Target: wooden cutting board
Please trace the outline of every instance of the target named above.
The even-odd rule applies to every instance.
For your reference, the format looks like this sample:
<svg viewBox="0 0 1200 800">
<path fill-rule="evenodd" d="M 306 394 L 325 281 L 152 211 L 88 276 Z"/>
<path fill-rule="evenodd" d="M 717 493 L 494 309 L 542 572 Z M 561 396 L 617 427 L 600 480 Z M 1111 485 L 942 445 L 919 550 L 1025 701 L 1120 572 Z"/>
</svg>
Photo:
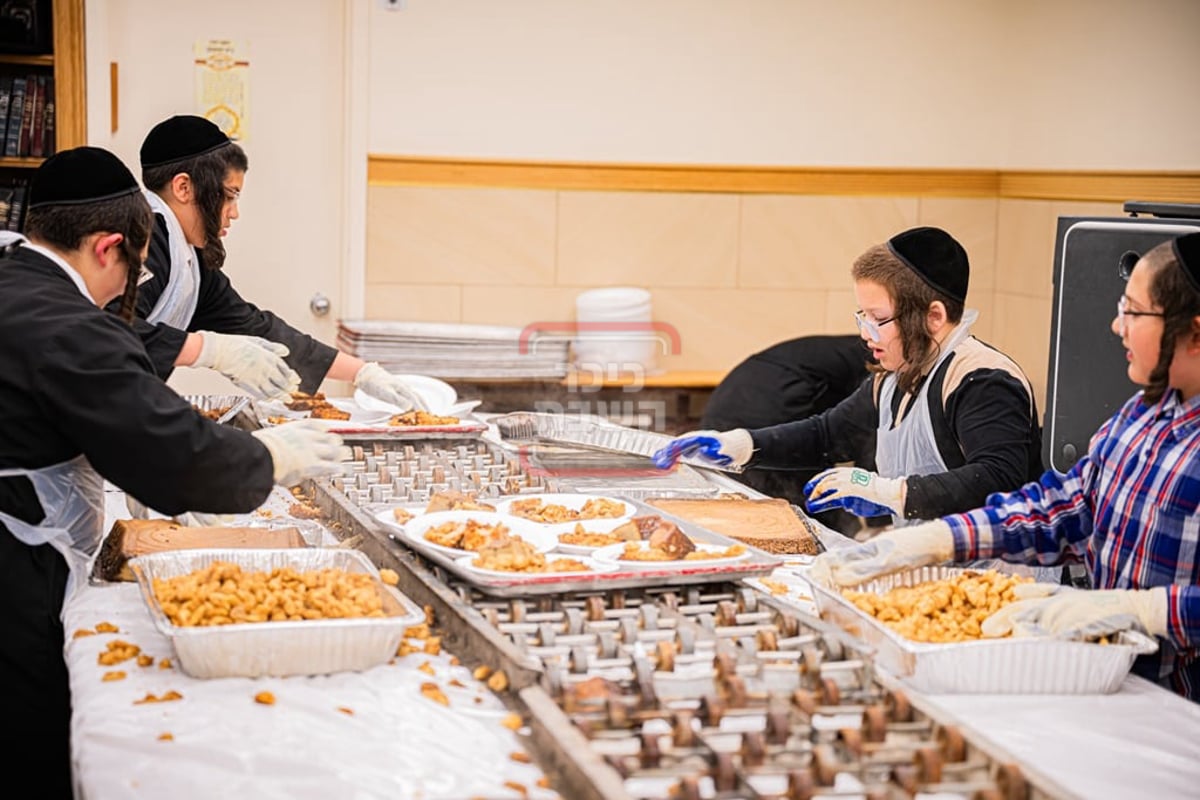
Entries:
<svg viewBox="0 0 1200 800">
<path fill-rule="evenodd" d="M 276 528 L 246 527 L 185 527 L 171 520 L 130 520 L 116 520 L 101 546 L 94 568 L 97 577 L 109 581 L 133 581 L 134 577 L 128 567 L 128 560 L 137 556 L 172 550 L 207 548 L 291 548 L 307 546 L 300 532 L 296 527 Z"/>
<path fill-rule="evenodd" d="M 786 500 L 779 498 L 755 499 L 733 497 L 729 498 L 652 498 L 645 502 L 668 513 L 773 554 L 804 554 L 815 555 L 819 552 L 817 543 Z"/>
</svg>

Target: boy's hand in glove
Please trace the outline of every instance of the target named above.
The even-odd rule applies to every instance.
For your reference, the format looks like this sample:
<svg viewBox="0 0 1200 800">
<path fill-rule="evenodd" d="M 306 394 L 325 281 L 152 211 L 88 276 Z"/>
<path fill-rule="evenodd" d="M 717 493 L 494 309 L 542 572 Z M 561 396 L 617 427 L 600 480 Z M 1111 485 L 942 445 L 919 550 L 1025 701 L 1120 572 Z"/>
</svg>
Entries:
<svg viewBox="0 0 1200 800">
<path fill-rule="evenodd" d="M 274 466 L 274 479 L 276 483 L 285 486 L 292 486 L 307 478 L 333 474 L 341 471 L 341 462 L 349 457 L 348 449 L 343 447 L 341 437 L 328 431 L 318 420 L 300 420 L 252 432 L 269 450 Z"/>
<path fill-rule="evenodd" d="M 300 377 L 282 358 L 290 353 L 286 346 L 257 337 L 223 334 L 206 331 L 200 331 L 203 342 L 200 352 L 192 366 L 211 368 L 228 378 L 236 385 L 259 399 L 286 398 L 300 387 Z"/>
<path fill-rule="evenodd" d="M 372 397 L 396 407 L 400 413 L 415 410 L 428 410 L 427 405 L 419 393 L 398 377 L 386 371 L 377 362 L 367 362 L 359 369 L 353 380 L 353 385 Z"/>
<path fill-rule="evenodd" d="M 804 485 L 804 492 L 808 496 L 807 507 L 809 513 L 815 514 L 839 507 L 859 516 L 867 517 L 893 515 L 903 518 L 905 478 L 884 478 L 872 472 L 858 468 L 843 468 L 826 469 Z"/>
<path fill-rule="evenodd" d="M 753 442 L 749 431 L 745 429 L 734 429 L 726 432 L 703 430 L 689 432 L 675 438 L 666 446 L 655 452 L 652 457 L 656 466 L 662 469 L 671 469 L 682 457 L 700 457 L 721 466 L 744 466 L 750 459 L 753 453 Z"/>
</svg>

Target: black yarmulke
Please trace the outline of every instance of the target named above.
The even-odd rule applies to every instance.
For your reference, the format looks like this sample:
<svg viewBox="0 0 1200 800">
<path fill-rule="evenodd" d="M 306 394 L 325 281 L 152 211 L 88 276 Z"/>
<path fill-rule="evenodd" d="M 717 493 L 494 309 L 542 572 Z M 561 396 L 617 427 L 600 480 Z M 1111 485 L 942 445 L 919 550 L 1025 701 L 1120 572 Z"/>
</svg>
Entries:
<svg viewBox="0 0 1200 800">
<path fill-rule="evenodd" d="M 29 209 L 49 206 L 78 205 L 103 201 L 139 192 L 140 186 L 132 173 L 115 155 L 104 149 L 84 146 L 62 151 L 50 157 L 39 166 L 32 177 L 29 189 Z"/>
<path fill-rule="evenodd" d="M 1200 292 L 1200 233 L 1191 233 L 1177 238 L 1172 241 L 1172 245 L 1176 258 L 1193 288 Z"/>
<path fill-rule="evenodd" d="M 966 251 L 953 237 L 943 230 L 935 227 L 917 227 L 898 234 L 886 242 L 890 251 L 932 288 L 960 302 L 965 302 L 968 289 L 969 275 L 969 263 Z"/>
<path fill-rule="evenodd" d="M 191 115 L 177 115 L 155 125 L 145 138 L 140 150 L 140 160 L 142 168 L 159 166 L 199 156 L 229 144 L 230 140 L 217 125 L 202 117 Z"/>
</svg>

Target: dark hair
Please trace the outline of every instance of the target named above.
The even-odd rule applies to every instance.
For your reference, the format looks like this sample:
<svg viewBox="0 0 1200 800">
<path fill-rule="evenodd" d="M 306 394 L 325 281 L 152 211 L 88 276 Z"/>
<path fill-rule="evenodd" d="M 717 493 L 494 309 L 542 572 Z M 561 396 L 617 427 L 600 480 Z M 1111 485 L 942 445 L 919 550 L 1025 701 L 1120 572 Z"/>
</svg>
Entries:
<svg viewBox="0 0 1200 800">
<path fill-rule="evenodd" d="M 142 183 L 148 189 L 157 193 L 163 191 L 178 174 L 187 174 L 191 180 L 196 201 L 204 227 L 205 243 L 200 249 L 203 263 L 206 268 L 217 270 L 223 267 L 226 257 L 225 248 L 220 236 L 222 207 L 225 201 L 224 182 L 230 171 L 243 172 L 248 171 L 248 159 L 242 148 L 235 143 L 231 142 L 226 145 L 200 155 L 162 165 L 144 167 L 142 171 Z"/>
<path fill-rule="evenodd" d="M 127 268 L 126 284 L 119 312 L 121 318 L 132 324 L 134 316 L 139 274 L 142 266 L 142 254 L 149 240 L 153 223 L 153 215 L 146 199 L 140 192 L 134 192 L 117 198 L 85 204 L 44 206 L 28 209 L 24 230 L 30 239 L 48 244 L 64 251 L 74 251 L 80 247 L 84 238 L 96 233 L 118 233 L 124 236 L 118 247 Z"/>
<path fill-rule="evenodd" d="M 1142 263 L 1151 273 L 1149 290 L 1152 303 L 1163 310 L 1163 330 L 1158 361 L 1151 371 L 1143 395 L 1144 401 L 1151 404 L 1159 402 L 1169 387 L 1169 371 L 1177 344 L 1182 337 L 1191 333 L 1194 319 L 1200 315 L 1200 295 L 1189 281 L 1171 246 L 1171 241 L 1167 241 L 1153 248 L 1142 257 Z"/>
<path fill-rule="evenodd" d="M 885 243 L 870 248 L 856 259 L 852 267 L 852 277 L 856 280 L 870 280 L 884 287 L 894 304 L 893 312 L 903 346 L 904 363 L 895 371 L 900 389 L 907 393 L 915 389 L 926 366 L 935 360 L 940 351 L 939 345 L 929 334 L 926 321 L 929 307 L 935 301 L 941 301 L 945 305 L 948 321 L 958 323 L 963 316 L 964 304 L 932 288 L 893 254 Z M 868 368 L 875 372 L 885 372 L 884 367 L 869 364 Z"/>
</svg>

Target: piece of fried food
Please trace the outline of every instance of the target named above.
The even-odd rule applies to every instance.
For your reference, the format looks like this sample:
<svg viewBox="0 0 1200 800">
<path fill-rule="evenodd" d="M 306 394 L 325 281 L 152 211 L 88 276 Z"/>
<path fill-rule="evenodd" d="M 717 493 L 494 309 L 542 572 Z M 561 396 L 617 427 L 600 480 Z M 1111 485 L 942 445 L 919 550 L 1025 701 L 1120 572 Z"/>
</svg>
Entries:
<svg viewBox="0 0 1200 800">
<path fill-rule="evenodd" d="M 546 572 L 546 557 L 529 543 L 519 538 L 511 538 L 504 542 L 490 543 L 479 550 L 479 555 L 471 562 L 477 568 L 495 571 L 514 572 Z"/>
<path fill-rule="evenodd" d="M 440 492 L 435 492 L 430 498 L 425 511 L 426 513 L 447 510 L 496 511 L 495 506 L 479 501 L 475 493 L 448 490 Z"/>
<path fill-rule="evenodd" d="M 461 420 L 457 417 L 436 415 L 422 410 L 415 410 L 394 415 L 389 419 L 387 424 L 391 426 L 431 426 L 454 425 L 459 424 Z"/>
</svg>

